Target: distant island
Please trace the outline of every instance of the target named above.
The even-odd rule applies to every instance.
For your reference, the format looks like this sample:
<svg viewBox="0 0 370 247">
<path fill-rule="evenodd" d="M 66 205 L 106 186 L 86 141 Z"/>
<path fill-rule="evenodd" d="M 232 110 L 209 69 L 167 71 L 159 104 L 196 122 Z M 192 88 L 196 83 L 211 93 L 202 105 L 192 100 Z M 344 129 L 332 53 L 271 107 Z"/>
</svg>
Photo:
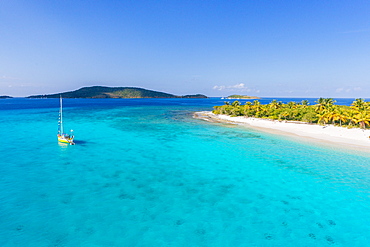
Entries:
<svg viewBox="0 0 370 247">
<path fill-rule="evenodd" d="M 0 99 L 8 99 L 13 97 L 7 96 L 0 96 Z"/>
<path fill-rule="evenodd" d="M 228 99 L 260 99 L 260 97 L 253 96 L 241 95 L 231 95 L 225 98 Z"/>
<path fill-rule="evenodd" d="M 194 95 L 190 95 L 178 96 L 176 97 L 183 98 L 208 98 L 208 97 L 202 94 L 196 94 Z"/>
<path fill-rule="evenodd" d="M 141 88 L 129 87 L 115 87 L 95 86 L 90 87 L 84 87 L 74 91 L 65 92 L 61 93 L 44 95 L 33 95 L 26 98 L 58 98 L 61 96 L 64 98 L 209 98 L 206 96 L 201 94 L 178 96 L 171 94 L 149 90 Z"/>
</svg>

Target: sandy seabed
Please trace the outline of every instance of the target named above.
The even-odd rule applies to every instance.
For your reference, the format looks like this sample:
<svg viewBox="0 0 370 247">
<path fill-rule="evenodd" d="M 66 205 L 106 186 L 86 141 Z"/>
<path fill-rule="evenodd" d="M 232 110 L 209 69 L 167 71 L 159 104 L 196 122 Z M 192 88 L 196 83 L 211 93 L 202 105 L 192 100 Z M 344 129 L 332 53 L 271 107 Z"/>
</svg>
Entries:
<svg viewBox="0 0 370 247">
<path fill-rule="evenodd" d="M 209 111 L 195 112 L 193 117 L 213 122 L 218 122 L 236 124 L 244 125 L 248 126 L 272 133 L 288 135 L 293 135 L 310 139 L 314 139 L 317 141 L 324 142 L 327 144 L 333 143 L 353 149 L 359 148 L 365 150 L 370 147 L 370 130 L 365 130 L 357 128 L 348 129 L 348 128 L 330 125 L 325 126 L 300 122 L 281 121 L 240 116 L 236 117 L 232 117 L 227 115 L 217 115 Z"/>
</svg>

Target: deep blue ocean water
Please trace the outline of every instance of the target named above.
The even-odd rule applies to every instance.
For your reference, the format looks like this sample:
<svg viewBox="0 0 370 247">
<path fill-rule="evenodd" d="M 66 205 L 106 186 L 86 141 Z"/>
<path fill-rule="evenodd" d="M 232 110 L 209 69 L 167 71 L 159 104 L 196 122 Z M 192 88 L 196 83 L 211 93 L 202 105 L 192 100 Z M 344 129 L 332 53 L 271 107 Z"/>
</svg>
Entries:
<svg viewBox="0 0 370 247">
<path fill-rule="evenodd" d="M 270 134 L 239 126 L 207 122 L 191 118 L 194 111 L 211 110 L 213 105 L 220 105 L 225 101 L 218 98 L 205 99 L 64 99 L 64 120 L 66 129 L 73 128 L 76 136 L 76 146 L 58 145 L 56 137 L 59 104 L 58 99 L 12 99 L 0 100 L 0 134 L 2 142 L 0 148 L 0 246 L 227 246 L 367 246 L 370 241 L 370 154 L 296 141 L 288 137 Z M 354 99 L 337 99 L 339 104 L 350 104 Z M 302 99 L 279 99 L 284 102 Z M 268 103 L 272 99 L 262 99 L 261 103 Z"/>
</svg>

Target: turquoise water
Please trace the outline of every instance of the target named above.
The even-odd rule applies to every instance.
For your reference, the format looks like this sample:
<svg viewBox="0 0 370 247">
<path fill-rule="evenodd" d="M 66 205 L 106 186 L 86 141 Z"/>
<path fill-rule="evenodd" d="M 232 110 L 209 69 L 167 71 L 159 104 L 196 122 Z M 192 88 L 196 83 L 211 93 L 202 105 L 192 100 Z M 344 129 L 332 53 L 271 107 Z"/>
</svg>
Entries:
<svg viewBox="0 0 370 247">
<path fill-rule="evenodd" d="M 59 145 L 56 140 L 58 112 L 58 100 L 38 100 L 12 99 L 0 101 L 0 123 L 2 144 L 0 148 L 0 246 L 227 246 L 366 246 L 370 241 L 370 155 L 296 142 L 287 138 L 237 126 L 204 122 L 191 117 L 193 111 L 212 109 L 212 105 L 219 104 L 219 100 L 81 100 L 73 99 L 65 100 L 65 128 L 74 128 L 77 146 Z"/>
</svg>

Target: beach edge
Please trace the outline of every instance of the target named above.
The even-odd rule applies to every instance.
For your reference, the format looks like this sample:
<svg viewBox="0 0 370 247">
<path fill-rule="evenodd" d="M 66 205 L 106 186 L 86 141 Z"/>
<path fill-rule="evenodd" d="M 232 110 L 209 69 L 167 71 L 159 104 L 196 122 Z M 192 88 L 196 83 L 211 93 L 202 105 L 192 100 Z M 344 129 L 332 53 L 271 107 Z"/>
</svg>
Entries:
<svg viewBox="0 0 370 247">
<path fill-rule="evenodd" d="M 344 127 L 329 125 L 322 126 L 317 124 L 310 124 L 302 122 L 296 122 L 282 121 L 241 116 L 233 117 L 226 115 L 218 114 L 220 115 L 215 114 L 210 111 L 203 111 L 199 112 L 195 112 L 193 115 L 194 118 L 211 122 L 233 124 L 249 127 L 274 134 L 289 136 L 302 137 L 306 140 L 316 141 L 326 144 L 335 144 L 342 147 L 370 152 L 370 130 L 365 130 L 357 128 L 353 128 L 349 129 Z"/>
</svg>

